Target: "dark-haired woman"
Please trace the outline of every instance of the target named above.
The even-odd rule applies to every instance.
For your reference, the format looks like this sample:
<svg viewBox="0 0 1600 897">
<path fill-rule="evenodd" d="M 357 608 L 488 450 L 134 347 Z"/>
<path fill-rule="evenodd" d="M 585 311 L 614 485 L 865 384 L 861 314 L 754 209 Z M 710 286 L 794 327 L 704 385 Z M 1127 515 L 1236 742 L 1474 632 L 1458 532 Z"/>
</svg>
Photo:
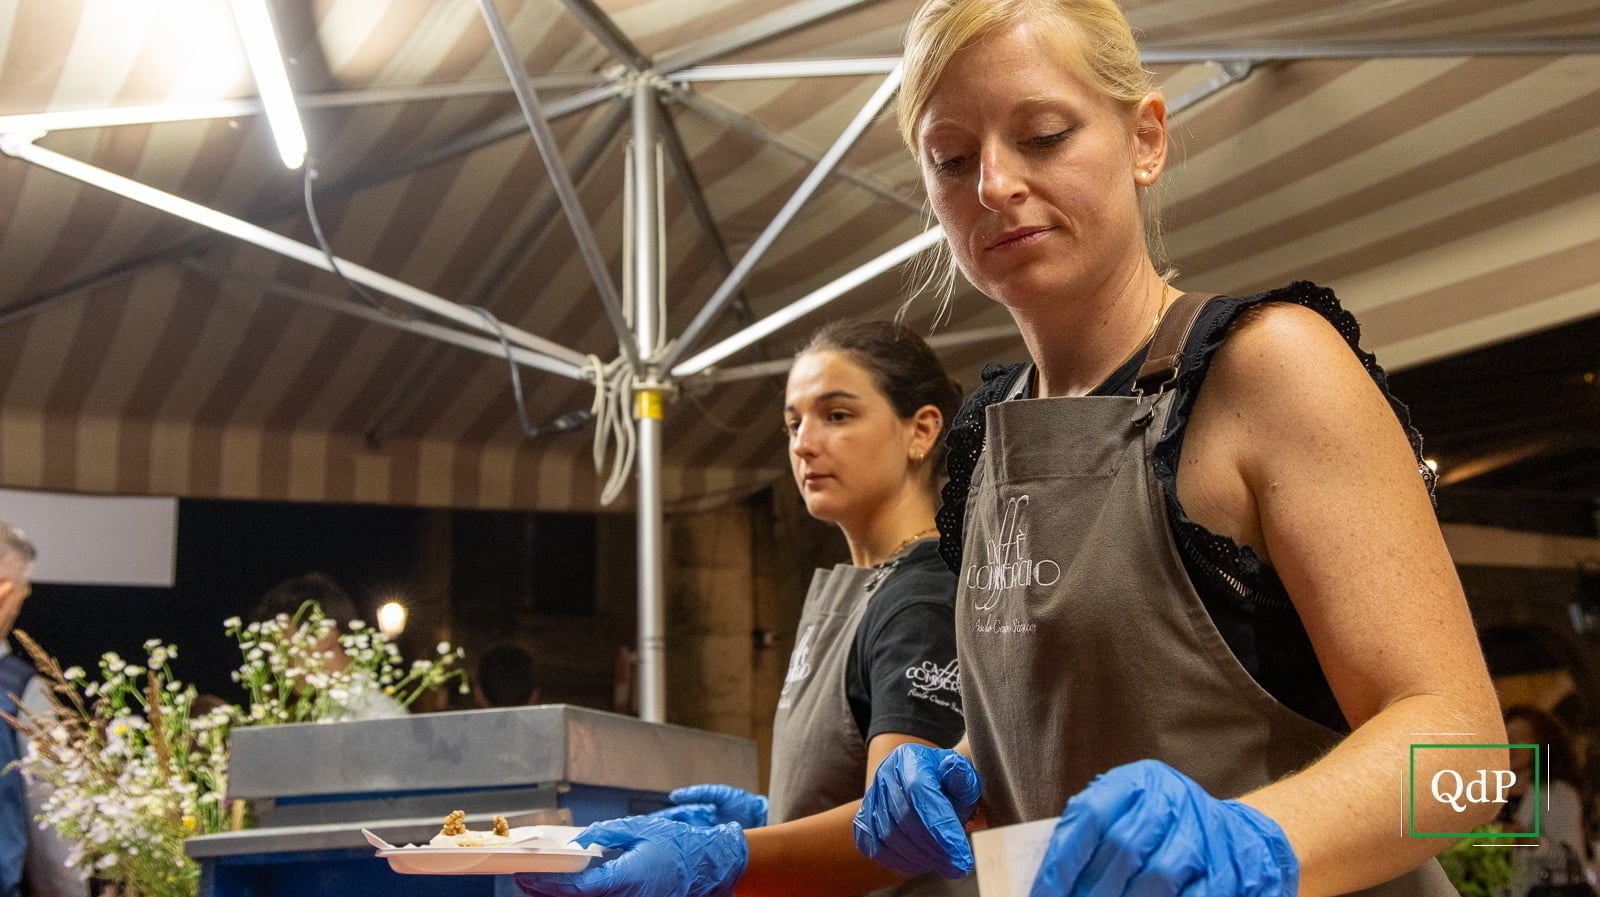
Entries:
<svg viewBox="0 0 1600 897">
<path fill-rule="evenodd" d="M 1518 705 L 1508 708 L 1504 715 L 1508 743 L 1542 745 L 1544 765 L 1538 782 L 1539 800 L 1543 802 L 1540 825 L 1534 825 L 1534 750 L 1524 749 L 1511 751 L 1511 770 L 1517 774 L 1501 817 L 1507 831 L 1530 832 L 1537 829 L 1542 833 L 1528 848 L 1512 852 L 1518 875 L 1511 894 L 1520 897 L 1545 879 L 1560 883 L 1585 877 L 1585 831 L 1580 783 L 1583 777 L 1572 742 L 1564 727 L 1551 715 L 1531 705 Z"/>
<path fill-rule="evenodd" d="M 675 807 L 654 815 L 597 824 L 583 840 L 625 850 L 621 856 L 577 876 L 518 876 L 518 885 L 533 895 L 722 895 L 736 887 L 740 895 L 853 895 L 881 889 L 897 894 L 976 894 L 975 882 L 924 876 L 909 880 L 863 859 L 852 845 L 851 821 L 870 773 L 889 752 L 905 743 L 948 748 L 963 735 L 953 623 L 955 579 L 938 555 L 934 518 L 945 425 L 961 396 L 925 343 L 902 325 L 845 321 L 821 328 L 796 356 L 785 389 L 783 414 L 792 472 L 810 515 L 839 526 L 851 551 L 850 563 L 815 572 L 804 607 L 774 723 L 770 800 L 724 785 L 695 786 L 674 792 Z"/>
</svg>

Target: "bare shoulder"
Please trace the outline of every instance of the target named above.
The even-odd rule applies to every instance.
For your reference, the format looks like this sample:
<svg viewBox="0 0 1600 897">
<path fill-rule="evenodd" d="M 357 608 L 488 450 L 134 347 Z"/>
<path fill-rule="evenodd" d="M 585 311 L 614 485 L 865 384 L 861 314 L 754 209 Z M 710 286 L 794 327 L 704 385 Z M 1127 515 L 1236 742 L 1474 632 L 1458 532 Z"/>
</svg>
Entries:
<svg viewBox="0 0 1600 897">
<path fill-rule="evenodd" d="M 1178 497 L 1190 517 L 1208 529 L 1249 546 L 1270 563 L 1272 552 L 1263 528 L 1261 501 L 1299 472 L 1328 470 L 1351 459 L 1352 444 L 1341 441 L 1350 418 L 1365 418 L 1381 429 L 1381 414 L 1394 419 L 1358 359 L 1332 324 L 1314 310 L 1290 303 L 1270 302 L 1244 309 L 1232 322 L 1227 337 L 1214 356 L 1193 407 L 1177 482 Z"/>
<path fill-rule="evenodd" d="M 1270 373 L 1288 377 L 1298 371 L 1314 370 L 1323 366 L 1350 367 L 1366 376 L 1359 360 L 1333 325 L 1318 312 L 1300 305 L 1286 302 L 1268 302 L 1241 311 L 1231 324 L 1228 336 L 1219 349 L 1208 377 L 1259 379 Z"/>
<path fill-rule="evenodd" d="M 1393 420 L 1392 411 L 1355 353 L 1332 323 L 1314 310 L 1287 302 L 1269 302 L 1246 310 L 1232 323 L 1228 337 L 1218 350 L 1207 376 L 1206 389 L 1215 403 L 1244 417 L 1265 417 L 1285 422 L 1313 423 L 1317 421 L 1352 423 L 1351 417 L 1376 416 Z"/>
</svg>

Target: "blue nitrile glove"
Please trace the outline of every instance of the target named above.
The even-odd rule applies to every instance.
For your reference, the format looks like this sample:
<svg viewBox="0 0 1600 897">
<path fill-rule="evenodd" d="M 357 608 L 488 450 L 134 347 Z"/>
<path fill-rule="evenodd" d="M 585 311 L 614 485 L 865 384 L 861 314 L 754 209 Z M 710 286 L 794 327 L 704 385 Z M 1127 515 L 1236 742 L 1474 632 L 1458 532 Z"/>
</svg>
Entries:
<svg viewBox="0 0 1600 897">
<path fill-rule="evenodd" d="M 1029 897 L 1166 897 L 1294 897 L 1298 889 L 1299 864 L 1282 829 L 1266 815 L 1237 801 L 1215 799 L 1188 777 L 1160 761 L 1142 760 L 1105 772 L 1069 801 L 1055 828 Z"/>
<path fill-rule="evenodd" d="M 701 827 L 730 823 L 734 823 L 745 829 L 761 827 L 767 825 L 768 797 L 721 784 L 702 784 L 679 788 L 669 794 L 669 800 L 673 805 L 648 814 L 655 817 L 670 819 Z"/>
<path fill-rule="evenodd" d="M 696 827 L 651 816 L 635 816 L 591 824 L 574 840 L 586 847 L 597 844 L 609 849 L 622 849 L 621 854 L 579 873 L 525 873 L 514 876 L 515 884 L 529 897 L 727 897 L 748 865 L 748 847 L 739 826 Z"/>
<path fill-rule="evenodd" d="M 854 844 L 864 855 L 891 869 L 912 876 L 934 871 L 949 880 L 966 876 L 974 870 L 974 859 L 963 825 L 971 818 L 982 789 L 981 779 L 969 759 L 954 751 L 909 742 L 894 749 L 878 767 L 854 822 Z"/>
</svg>

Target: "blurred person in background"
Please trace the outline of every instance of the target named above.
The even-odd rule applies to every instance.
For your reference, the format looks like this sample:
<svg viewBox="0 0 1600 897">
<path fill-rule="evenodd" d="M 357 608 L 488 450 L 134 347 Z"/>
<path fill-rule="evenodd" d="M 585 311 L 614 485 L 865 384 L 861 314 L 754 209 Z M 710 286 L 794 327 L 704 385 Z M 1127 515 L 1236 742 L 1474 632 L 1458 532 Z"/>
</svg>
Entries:
<svg viewBox="0 0 1600 897">
<path fill-rule="evenodd" d="M 71 846 L 50 829 L 40 829 L 34 821 L 49 791 L 44 783 L 27 781 L 18 768 L 0 773 L 0 897 L 82 897 L 88 893 L 86 879 L 65 864 Z M 19 710 L 36 719 L 50 715 L 53 708 L 34 667 L 11 651 L 9 637 L 23 605 L 31 593 L 30 573 L 37 551 L 23 531 L 0 520 L 0 709 L 15 717 Z M 7 726 L 0 729 L 0 771 L 20 759 L 29 748 L 26 737 Z"/>
<path fill-rule="evenodd" d="M 474 702 L 478 708 L 518 707 L 539 703 L 540 695 L 532 655 L 516 644 L 503 644 L 490 649 L 480 657 L 473 687 Z"/>
<path fill-rule="evenodd" d="M 1543 745 L 1542 767 L 1539 771 L 1538 791 L 1542 814 L 1536 846 L 1516 850 L 1513 856 L 1518 872 L 1512 892 L 1513 897 L 1522 897 L 1542 882 L 1566 883 L 1587 875 L 1582 769 L 1567 730 L 1549 713 L 1530 705 L 1515 705 L 1504 713 L 1508 743 Z M 1511 751 L 1511 767 L 1516 777 L 1500 819 L 1507 831 L 1534 832 L 1534 749 L 1516 749 Z"/>
<path fill-rule="evenodd" d="M 257 624 L 282 616 L 292 620 L 307 602 L 315 602 L 325 617 L 335 622 L 338 626 L 318 648 L 333 654 L 327 665 L 330 671 L 337 672 L 347 669 L 351 661 L 337 639 L 340 634 L 349 632 L 351 623 L 362 619 L 355 603 L 344 589 L 328 575 L 320 572 L 311 572 L 279 583 L 262 596 L 253 607 L 249 619 Z M 338 718 L 346 720 L 378 719 L 405 716 L 408 712 L 404 706 L 384 692 L 377 683 L 357 675 L 357 683 L 349 700 L 343 702 L 345 712 Z"/>
</svg>

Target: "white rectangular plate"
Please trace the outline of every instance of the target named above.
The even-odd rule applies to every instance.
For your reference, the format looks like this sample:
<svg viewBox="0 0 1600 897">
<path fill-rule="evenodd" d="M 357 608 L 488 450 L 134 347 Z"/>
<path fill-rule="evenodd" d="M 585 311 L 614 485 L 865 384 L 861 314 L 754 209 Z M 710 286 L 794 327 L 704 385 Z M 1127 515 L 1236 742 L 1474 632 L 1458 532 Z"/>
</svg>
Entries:
<svg viewBox="0 0 1600 897">
<path fill-rule="evenodd" d="M 583 848 L 569 841 L 581 828 L 541 826 L 512 830 L 513 837 L 519 837 L 519 843 L 492 847 L 463 847 L 395 846 L 363 828 L 367 841 L 378 849 L 376 855 L 387 860 L 394 871 L 404 874 L 435 875 L 489 875 L 527 872 L 554 873 L 581 871 L 602 854 L 600 847 Z"/>
<path fill-rule="evenodd" d="M 393 871 L 404 874 L 433 875 L 468 875 L 509 874 L 526 872 L 549 873 L 566 873 L 582 871 L 596 855 L 582 849 L 499 847 L 495 848 L 433 848 L 417 847 L 377 851 L 377 856 L 387 859 Z"/>
</svg>

